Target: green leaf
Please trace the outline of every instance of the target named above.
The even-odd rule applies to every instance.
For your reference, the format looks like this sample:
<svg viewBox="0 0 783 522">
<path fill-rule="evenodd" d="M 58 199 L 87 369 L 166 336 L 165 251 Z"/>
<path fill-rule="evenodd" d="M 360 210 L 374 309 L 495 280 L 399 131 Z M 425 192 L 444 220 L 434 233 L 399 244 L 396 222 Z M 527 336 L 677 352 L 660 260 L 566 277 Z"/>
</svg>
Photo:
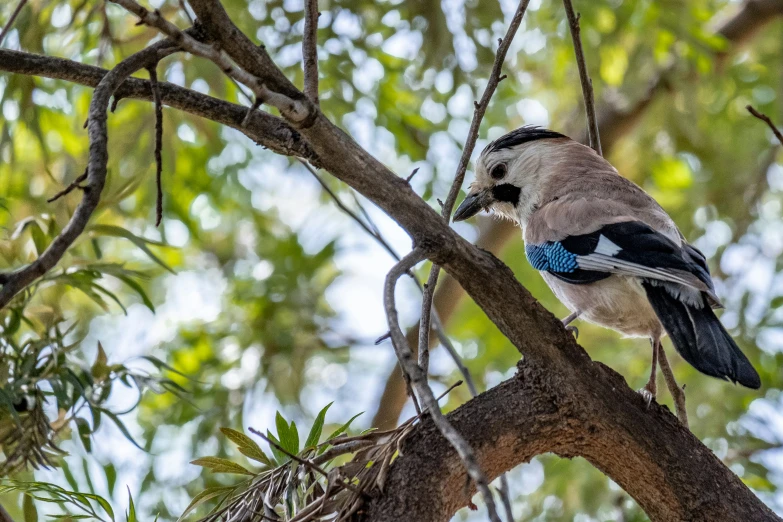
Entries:
<svg viewBox="0 0 783 522">
<path fill-rule="evenodd" d="M 179 375 L 188 379 L 193 380 L 189 375 L 185 374 L 168 364 L 156 357 L 152 356 L 140 356 L 140 358 L 145 360 L 149 362 L 155 366 L 159 370 L 164 369 Z"/>
<path fill-rule="evenodd" d="M 43 230 L 37 222 L 31 224 L 30 230 L 32 238 L 37 252 L 39 256 L 43 253 L 46 248 L 48 244 L 48 241 L 45 234 Z"/>
<path fill-rule="evenodd" d="M 333 403 L 330 402 L 319 412 L 316 418 L 305 443 L 305 448 L 315 447 L 318 443 L 322 432 L 325 420 L 325 416 L 328 410 Z"/>
<path fill-rule="evenodd" d="M 96 359 L 91 368 L 91 375 L 97 380 L 107 378 L 109 373 L 108 361 L 107 356 L 104 350 L 100 341 L 99 341 L 97 346 L 98 348 Z"/>
<path fill-rule="evenodd" d="M 289 453 L 296 454 L 299 452 L 299 443 L 298 432 L 294 423 L 292 422 L 290 426 L 278 411 L 276 414 L 276 424 L 279 442 L 280 446 Z"/>
<path fill-rule="evenodd" d="M 116 275 L 116 277 L 122 281 L 139 295 L 144 305 L 148 307 L 152 312 L 155 312 L 155 308 L 154 305 L 147 295 L 146 293 L 139 283 L 135 281 L 131 278 L 127 276 L 121 275 Z"/>
<path fill-rule="evenodd" d="M 203 457 L 190 462 L 192 464 L 204 467 L 209 469 L 215 473 L 228 473 L 241 474 L 253 476 L 256 475 L 242 466 L 227 459 L 216 457 Z"/>
<path fill-rule="evenodd" d="M 139 449 L 146 452 L 146 450 L 137 443 L 128 430 L 125 426 L 116 415 L 110 411 L 103 409 L 100 410 L 112 420 L 124 436 L 135 446 Z"/>
<path fill-rule="evenodd" d="M 348 430 L 352 422 L 357 418 L 365 412 L 360 412 L 347 421 L 346 423 L 332 433 L 326 440 L 330 441 L 335 438 L 344 433 Z"/>
<path fill-rule="evenodd" d="M 283 452 L 278 449 L 275 445 L 276 444 L 282 446 L 277 438 L 267 429 L 267 438 L 271 441 L 275 443 L 270 445 L 270 449 L 272 452 L 278 465 L 288 461 L 291 458 Z"/>
<path fill-rule="evenodd" d="M 127 514 L 126 513 L 127 522 L 138 522 L 136 514 L 135 506 L 133 500 L 130 490 L 128 486 L 126 486 L 128 491 L 129 503 L 129 508 Z"/>
<path fill-rule="evenodd" d="M 240 452 L 247 457 L 269 466 L 274 465 L 264 453 L 258 444 L 245 434 L 229 428 L 220 428 L 220 430 L 226 437 L 237 445 Z"/>
<path fill-rule="evenodd" d="M 104 466 L 104 471 L 107 482 L 107 488 L 110 496 L 112 496 L 116 484 L 117 474 L 116 467 L 112 464 L 108 464 Z"/>
<path fill-rule="evenodd" d="M 112 225 L 99 224 L 90 227 L 90 231 L 100 235 L 119 237 L 124 238 L 129 240 L 140 249 L 153 261 L 165 269 L 174 274 L 174 270 L 170 267 L 152 252 L 148 245 L 165 246 L 165 244 L 155 241 L 139 237 L 127 230 L 121 227 Z"/>
<path fill-rule="evenodd" d="M 25 494 L 23 500 L 23 513 L 25 522 L 38 522 L 38 516 L 37 509 L 34 504 L 32 496 Z"/>
<path fill-rule="evenodd" d="M 233 486 L 222 486 L 220 487 L 216 487 L 208 488 L 200 492 L 195 496 L 177 521 L 178 522 L 182 521 L 190 512 L 203 503 L 211 499 L 221 495 L 229 493 L 236 488 Z"/>
<path fill-rule="evenodd" d="M 88 422 L 83 418 L 76 418 L 75 421 L 80 439 L 85 448 L 88 453 L 91 452 L 91 429 Z"/>
</svg>

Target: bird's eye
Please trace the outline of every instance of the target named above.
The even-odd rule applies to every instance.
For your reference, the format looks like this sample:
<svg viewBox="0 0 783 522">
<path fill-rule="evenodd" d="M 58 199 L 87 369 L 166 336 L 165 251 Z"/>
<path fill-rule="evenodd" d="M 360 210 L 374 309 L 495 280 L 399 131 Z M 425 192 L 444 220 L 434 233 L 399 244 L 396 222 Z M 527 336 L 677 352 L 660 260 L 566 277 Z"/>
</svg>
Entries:
<svg viewBox="0 0 783 522">
<path fill-rule="evenodd" d="M 507 168 L 505 164 L 501 163 L 491 169 L 490 175 L 493 179 L 498 180 L 504 178 L 507 172 Z"/>
</svg>

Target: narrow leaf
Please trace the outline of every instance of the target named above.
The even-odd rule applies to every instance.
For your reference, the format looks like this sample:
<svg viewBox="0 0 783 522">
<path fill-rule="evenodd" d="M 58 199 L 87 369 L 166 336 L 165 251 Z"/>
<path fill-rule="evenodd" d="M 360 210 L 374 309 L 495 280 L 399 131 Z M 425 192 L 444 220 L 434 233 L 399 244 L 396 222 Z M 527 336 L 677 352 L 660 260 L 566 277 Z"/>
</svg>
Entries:
<svg viewBox="0 0 783 522">
<path fill-rule="evenodd" d="M 241 474 L 253 476 L 256 475 L 242 466 L 227 459 L 216 457 L 203 457 L 190 462 L 192 464 L 204 467 L 209 469 L 215 473 L 228 473 Z"/>
<path fill-rule="evenodd" d="M 317 445 L 321 436 L 325 420 L 325 416 L 328 410 L 333 403 L 329 403 L 319 412 L 316 418 L 305 443 L 305 448 L 313 447 Z"/>
<path fill-rule="evenodd" d="M 237 445 L 240 452 L 247 457 L 272 467 L 272 464 L 268 457 L 266 456 L 258 444 L 245 434 L 229 428 L 220 428 L 220 430 L 226 437 Z"/>
<path fill-rule="evenodd" d="M 203 503 L 211 499 L 221 495 L 230 493 L 234 488 L 234 486 L 223 486 L 219 487 L 208 488 L 200 492 L 195 496 L 177 521 L 180 522 L 185 519 L 186 516 L 197 507 Z"/>
</svg>

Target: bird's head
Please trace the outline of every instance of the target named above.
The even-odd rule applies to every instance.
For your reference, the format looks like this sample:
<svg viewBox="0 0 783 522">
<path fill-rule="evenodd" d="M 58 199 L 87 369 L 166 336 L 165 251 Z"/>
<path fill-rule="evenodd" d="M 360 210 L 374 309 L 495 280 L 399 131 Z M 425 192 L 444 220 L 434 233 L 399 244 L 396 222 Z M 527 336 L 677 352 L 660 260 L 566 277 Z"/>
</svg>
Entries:
<svg viewBox="0 0 783 522">
<path fill-rule="evenodd" d="M 565 151 L 573 141 L 559 133 L 534 126 L 526 126 L 511 132 L 492 142 L 482 152 L 476 164 L 476 179 L 470 186 L 468 194 L 454 214 L 454 221 L 463 221 L 484 210 L 491 210 L 518 223 L 524 225 L 538 203 L 542 188 L 549 176 L 557 171 L 556 166 L 561 163 Z"/>
</svg>

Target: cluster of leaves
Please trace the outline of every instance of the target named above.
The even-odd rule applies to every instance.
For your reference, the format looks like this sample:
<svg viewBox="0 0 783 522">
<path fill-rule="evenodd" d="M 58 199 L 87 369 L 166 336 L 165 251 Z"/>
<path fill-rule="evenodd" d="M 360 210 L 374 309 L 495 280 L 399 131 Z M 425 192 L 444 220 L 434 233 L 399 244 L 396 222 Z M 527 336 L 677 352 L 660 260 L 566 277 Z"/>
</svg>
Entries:
<svg viewBox="0 0 783 522">
<path fill-rule="evenodd" d="M 30 466 L 34 468 L 57 466 L 57 457 L 64 454 L 56 443 L 74 427 L 86 451 L 91 452 L 93 434 L 99 429 L 104 418 L 114 423 L 125 436 L 136 445 L 119 416 L 135 408 L 138 402 L 123 412 L 113 411 L 108 404 L 110 394 L 117 383 L 136 390 L 140 400 L 144 391 L 184 393 L 185 389 L 172 379 L 122 364 L 110 364 L 102 345 L 98 343 L 96 359 L 91 366 L 85 365 L 73 355 L 80 342 L 72 336 L 73 324 L 68 328 L 61 320 L 39 332 L 37 336 L 16 336 L 20 322 L 28 321 L 23 314 L 11 310 L 0 338 L 0 404 L 0 447 L 5 457 L 0 466 L 0 476 L 11 475 Z M 165 371 L 173 369 L 157 358 L 144 356 L 144 360 L 158 369 Z"/>
<path fill-rule="evenodd" d="M 24 497 L 23 504 L 24 522 L 35 522 L 39 520 L 39 514 L 33 500 L 49 504 L 55 504 L 67 512 L 59 514 L 49 514 L 50 518 L 69 521 L 82 519 L 106 522 L 116 522 L 115 512 L 109 501 L 98 495 L 91 493 L 81 493 L 77 491 L 70 491 L 51 483 L 39 482 L 26 482 L 10 480 L 0 484 L 0 493 L 22 493 Z M 129 492 L 128 497 L 129 507 L 125 513 L 124 522 L 138 522 L 135 504 Z M 96 503 L 100 510 L 96 509 Z"/>
<path fill-rule="evenodd" d="M 399 443 L 409 432 L 413 422 L 407 422 L 379 445 L 378 434 L 369 431 L 353 437 L 344 436 L 357 415 L 325 437 L 324 443 L 320 441 L 329 404 L 318 413 L 305 441 L 301 444 L 297 424 L 293 421 L 289 422 L 278 412 L 276 416 L 276 435 L 269 430 L 264 435 L 250 427 L 250 431 L 268 442 L 271 455 L 267 455 L 255 441 L 244 433 L 228 428 L 221 428 L 221 432 L 235 445 L 241 454 L 260 465 L 260 469 L 251 471 L 246 467 L 226 458 L 216 457 L 202 457 L 191 462 L 215 473 L 247 475 L 246 479 L 236 484 L 209 488 L 197 494 L 183 514 L 181 519 L 207 501 L 218 501 L 202 522 L 228 521 L 237 518 L 250 522 L 268 520 L 305 522 L 313 520 L 345 520 L 361 503 L 363 494 L 369 493 L 373 485 L 383 484 L 379 465 L 368 474 L 374 463 L 372 459 L 382 450 L 384 455 L 388 455 L 387 469 Z M 356 454 L 349 464 L 344 462 L 348 454 Z"/>
</svg>

